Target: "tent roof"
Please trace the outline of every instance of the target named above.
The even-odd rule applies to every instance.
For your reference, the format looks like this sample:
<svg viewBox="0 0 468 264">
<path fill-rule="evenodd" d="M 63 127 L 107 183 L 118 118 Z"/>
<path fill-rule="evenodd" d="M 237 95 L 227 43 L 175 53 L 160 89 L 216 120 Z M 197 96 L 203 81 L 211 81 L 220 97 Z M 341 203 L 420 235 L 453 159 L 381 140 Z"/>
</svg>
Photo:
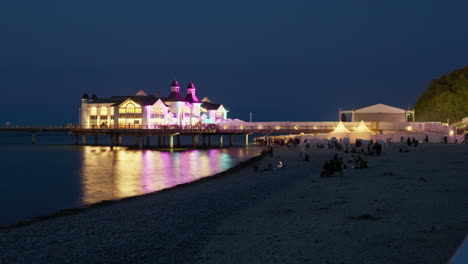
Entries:
<svg viewBox="0 0 468 264">
<path fill-rule="evenodd" d="M 346 134 L 351 132 L 343 125 L 342 121 L 341 120 L 339 123 L 333 131 L 328 134 Z"/>
<path fill-rule="evenodd" d="M 355 110 L 355 113 L 404 113 L 407 111 L 406 110 L 390 106 L 383 104 L 377 104 Z"/>
<path fill-rule="evenodd" d="M 361 121 L 359 125 L 353 132 L 353 133 L 358 134 L 374 134 L 374 132 L 369 129 L 365 124 L 364 121 Z"/>
</svg>

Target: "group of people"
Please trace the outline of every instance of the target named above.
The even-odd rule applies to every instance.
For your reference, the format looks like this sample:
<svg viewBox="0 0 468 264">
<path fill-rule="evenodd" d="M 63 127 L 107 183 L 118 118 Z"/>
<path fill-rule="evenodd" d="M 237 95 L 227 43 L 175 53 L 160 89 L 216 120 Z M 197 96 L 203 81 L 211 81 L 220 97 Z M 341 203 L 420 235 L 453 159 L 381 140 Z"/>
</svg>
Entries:
<svg viewBox="0 0 468 264">
<path fill-rule="evenodd" d="M 326 160 L 323 165 L 320 177 L 329 177 L 333 176 L 335 172 L 339 173 L 340 175 L 341 176 L 344 169 L 346 169 L 346 164 L 343 163 L 343 159 L 338 157 L 338 154 L 335 154 L 332 160 Z"/>
</svg>

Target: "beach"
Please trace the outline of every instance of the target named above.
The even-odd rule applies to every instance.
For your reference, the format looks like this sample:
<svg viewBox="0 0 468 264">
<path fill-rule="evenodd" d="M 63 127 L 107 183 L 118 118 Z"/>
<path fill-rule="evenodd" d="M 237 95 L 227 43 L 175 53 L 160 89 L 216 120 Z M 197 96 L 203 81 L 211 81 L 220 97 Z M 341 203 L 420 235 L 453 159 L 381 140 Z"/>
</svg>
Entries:
<svg viewBox="0 0 468 264">
<path fill-rule="evenodd" d="M 173 189 L 79 211 L 75 214 L 66 215 L 0 231 L 0 263 L 446 263 L 468 232 L 468 149 L 467 145 L 439 144 L 424 144 L 409 148 L 410 152 L 400 152 L 396 143 L 392 148 L 385 148 L 381 157 L 364 157 L 368 162 L 368 169 L 346 169 L 340 176 L 321 178 L 320 173 L 323 162 L 332 158 L 336 151 L 327 149 L 311 149 L 309 153 L 311 161 L 303 161 L 299 148 L 278 147 L 274 149 L 273 157 L 265 156 L 249 165 L 240 167 L 224 174 Z M 271 171 L 263 171 L 271 162 L 274 166 L 281 160 L 285 166 Z M 350 157 L 340 152 L 345 161 Z"/>
</svg>

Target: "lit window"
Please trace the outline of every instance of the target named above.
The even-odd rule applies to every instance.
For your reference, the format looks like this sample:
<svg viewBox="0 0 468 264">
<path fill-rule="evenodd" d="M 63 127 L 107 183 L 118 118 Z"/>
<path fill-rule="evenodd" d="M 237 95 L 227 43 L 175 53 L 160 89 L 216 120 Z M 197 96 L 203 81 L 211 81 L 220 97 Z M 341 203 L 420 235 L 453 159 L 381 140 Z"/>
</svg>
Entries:
<svg viewBox="0 0 468 264">
<path fill-rule="evenodd" d="M 91 107 L 90 111 L 90 115 L 95 116 L 97 116 L 97 108 L 95 107 Z"/>
<path fill-rule="evenodd" d="M 126 107 L 127 114 L 128 113 L 135 113 L 135 108 L 133 104 L 128 104 Z"/>
<path fill-rule="evenodd" d="M 101 107 L 100 115 L 103 116 L 107 116 L 108 114 L 107 108 L 105 107 Z"/>
</svg>

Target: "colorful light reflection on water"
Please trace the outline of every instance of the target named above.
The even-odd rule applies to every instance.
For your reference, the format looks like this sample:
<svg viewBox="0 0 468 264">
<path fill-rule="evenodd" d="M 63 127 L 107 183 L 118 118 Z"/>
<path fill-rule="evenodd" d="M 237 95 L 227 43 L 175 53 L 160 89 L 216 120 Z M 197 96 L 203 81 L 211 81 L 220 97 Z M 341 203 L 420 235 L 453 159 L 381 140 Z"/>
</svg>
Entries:
<svg viewBox="0 0 468 264">
<path fill-rule="evenodd" d="M 105 200 L 109 200 L 144 194 L 168 188 L 209 176 L 228 169 L 240 162 L 259 154 L 258 148 L 235 148 L 200 150 L 191 150 L 178 152 L 156 151 L 147 150 L 141 151 L 127 150 L 123 148 L 117 148 L 111 151 L 107 148 L 89 146 L 82 149 L 82 156 L 81 176 L 82 182 L 82 204 L 90 204 Z"/>
</svg>

